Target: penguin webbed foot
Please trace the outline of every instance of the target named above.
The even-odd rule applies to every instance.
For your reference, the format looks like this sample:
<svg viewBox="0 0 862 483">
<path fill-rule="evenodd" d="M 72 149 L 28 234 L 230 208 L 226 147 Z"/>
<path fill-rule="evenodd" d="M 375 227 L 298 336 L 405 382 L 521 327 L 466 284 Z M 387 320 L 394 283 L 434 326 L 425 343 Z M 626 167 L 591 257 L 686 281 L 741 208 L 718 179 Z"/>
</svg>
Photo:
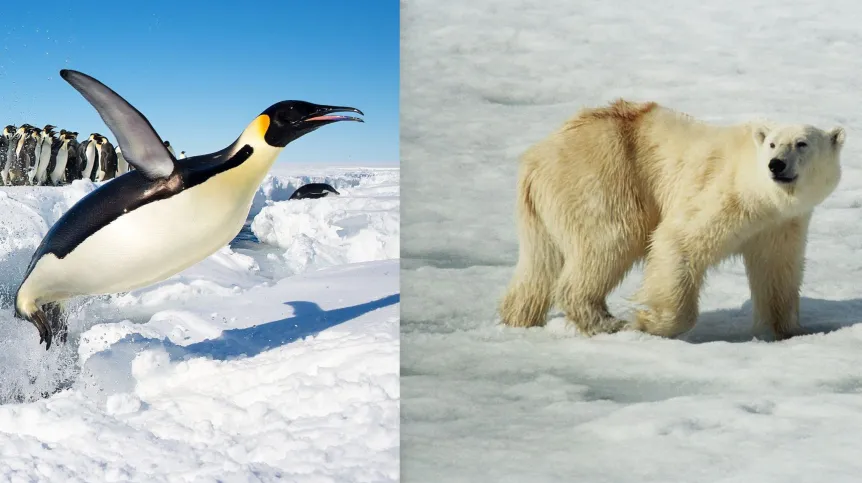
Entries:
<svg viewBox="0 0 862 483">
<path fill-rule="evenodd" d="M 62 310 L 59 304 L 55 303 L 49 303 L 44 306 L 44 312 L 41 308 L 32 313 L 28 318 L 33 325 L 37 328 L 40 336 L 39 345 L 44 341 L 46 344 L 46 351 L 50 349 L 55 335 L 59 337 L 60 342 L 64 343 L 67 341 L 68 329 Z"/>
<path fill-rule="evenodd" d="M 49 326 L 44 312 L 38 310 L 29 317 L 30 322 L 37 328 L 40 337 L 39 344 L 46 341 L 46 350 L 50 349 L 53 334 Z"/>
</svg>

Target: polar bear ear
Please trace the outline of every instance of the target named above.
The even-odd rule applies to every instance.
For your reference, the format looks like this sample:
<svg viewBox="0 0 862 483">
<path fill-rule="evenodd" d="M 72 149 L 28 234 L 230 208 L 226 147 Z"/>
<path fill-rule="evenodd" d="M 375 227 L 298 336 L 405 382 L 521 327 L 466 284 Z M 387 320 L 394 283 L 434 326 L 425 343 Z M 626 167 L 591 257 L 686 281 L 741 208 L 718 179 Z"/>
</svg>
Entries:
<svg viewBox="0 0 862 483">
<path fill-rule="evenodd" d="M 841 127 L 836 127 L 829 131 L 829 137 L 834 147 L 840 147 L 844 144 L 846 137 L 845 130 Z"/>
<path fill-rule="evenodd" d="M 754 129 L 753 134 L 754 139 L 757 145 L 763 144 L 769 132 L 767 128 L 763 126 L 759 126 Z"/>
</svg>

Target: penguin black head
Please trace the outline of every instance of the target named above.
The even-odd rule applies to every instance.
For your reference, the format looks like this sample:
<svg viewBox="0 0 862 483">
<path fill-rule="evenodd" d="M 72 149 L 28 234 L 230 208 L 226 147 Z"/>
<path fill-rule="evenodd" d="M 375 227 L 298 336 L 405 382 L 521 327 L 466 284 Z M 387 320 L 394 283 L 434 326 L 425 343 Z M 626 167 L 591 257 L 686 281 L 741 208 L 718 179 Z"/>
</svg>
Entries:
<svg viewBox="0 0 862 483">
<path fill-rule="evenodd" d="M 264 139 L 270 146 L 282 148 L 291 142 L 325 125 L 340 121 L 350 121 L 365 122 L 358 117 L 329 114 L 341 112 L 353 112 L 363 115 L 361 110 L 351 107 L 319 105 L 303 101 L 282 101 L 271 106 L 262 113 L 258 118 L 266 121 Z"/>
</svg>

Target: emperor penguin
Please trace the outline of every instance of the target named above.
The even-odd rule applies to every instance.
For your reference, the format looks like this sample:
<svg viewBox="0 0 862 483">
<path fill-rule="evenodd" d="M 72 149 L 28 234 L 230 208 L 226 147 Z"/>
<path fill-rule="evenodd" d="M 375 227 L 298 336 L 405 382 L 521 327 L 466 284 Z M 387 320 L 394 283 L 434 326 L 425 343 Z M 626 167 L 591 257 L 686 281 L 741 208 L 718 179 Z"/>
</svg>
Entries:
<svg viewBox="0 0 862 483">
<path fill-rule="evenodd" d="M 332 193 L 336 195 L 341 194 L 331 186 L 324 183 L 309 183 L 302 186 L 295 191 L 289 198 L 289 200 L 306 199 L 315 199 L 325 197 Z"/>
<path fill-rule="evenodd" d="M 96 141 L 96 149 L 99 162 L 98 167 L 98 172 L 96 180 L 100 182 L 116 178 L 117 168 L 117 158 L 114 146 L 110 143 L 106 137 L 100 136 Z"/>
<path fill-rule="evenodd" d="M 26 184 L 27 180 L 27 174 L 30 158 L 30 149 L 36 145 L 31 136 L 33 126 L 26 124 L 19 127 L 14 138 L 15 142 L 13 146 L 10 146 L 10 154 L 15 154 L 7 160 L 9 184 L 13 186 L 21 186 Z"/>
<path fill-rule="evenodd" d="M 185 151 L 181 151 L 180 156 L 179 154 L 178 159 L 186 159 L 187 155 L 186 157 Z"/>
<path fill-rule="evenodd" d="M 67 183 L 67 164 L 69 160 L 70 147 L 69 145 L 72 138 L 67 132 L 63 131 L 58 138 L 52 151 L 52 162 L 51 162 L 49 178 L 52 185 L 57 186 Z"/>
<path fill-rule="evenodd" d="M 35 176 L 38 162 L 41 152 L 42 145 L 41 140 L 41 130 L 37 128 L 33 128 L 30 134 L 35 140 L 33 157 L 32 155 L 28 167 L 28 181 L 30 185 L 34 184 Z"/>
<path fill-rule="evenodd" d="M 38 159 L 36 164 L 35 185 L 45 185 L 47 181 L 49 164 L 52 156 L 52 148 L 56 139 L 53 132 L 55 126 L 47 125 L 42 130 L 39 142 L 41 147 L 37 152 Z"/>
<path fill-rule="evenodd" d="M 6 168 L 6 162 L 8 154 L 9 145 L 14 134 L 17 128 L 13 125 L 7 125 L 0 134 L 0 180 L 4 186 L 8 184 L 8 172 Z"/>
<path fill-rule="evenodd" d="M 92 181 L 95 180 L 95 174 L 94 170 L 97 162 L 97 152 L 95 148 L 96 145 L 95 140 L 97 136 L 101 136 L 97 133 L 92 133 L 87 140 L 80 144 L 78 151 L 78 155 L 80 159 L 81 171 L 80 176 L 76 179 L 87 179 Z"/>
<path fill-rule="evenodd" d="M 16 162 L 16 157 L 18 141 L 22 128 L 11 125 L 4 128 L 4 133 L 8 132 L 7 137 L 7 151 L 6 161 L 2 169 L 2 177 L 5 185 L 10 186 L 12 185 L 10 174 L 12 167 Z"/>
<path fill-rule="evenodd" d="M 80 179 L 81 167 L 81 160 L 79 156 L 79 141 L 77 140 L 78 132 L 66 132 L 66 138 L 69 139 L 68 146 L 68 157 L 66 165 L 66 183 L 70 183 L 76 179 Z"/>
<path fill-rule="evenodd" d="M 72 297 L 130 291 L 165 279 L 201 261 L 231 241 L 242 229 L 259 186 L 280 153 L 289 143 L 323 126 L 341 121 L 363 121 L 358 117 L 333 114 L 348 112 L 364 114 L 357 108 L 314 104 L 302 101 L 281 101 L 267 108 L 250 123 L 233 143 L 218 152 L 177 160 L 168 150 L 148 120 L 134 107 L 107 86 L 83 73 L 64 69 L 59 72 L 96 110 L 114 135 L 126 160 L 136 169 L 98 187 L 70 208 L 50 229 L 35 252 L 15 296 L 15 315 L 34 323 L 48 349 L 55 334 L 64 341 L 66 330 L 60 303 Z"/>
</svg>

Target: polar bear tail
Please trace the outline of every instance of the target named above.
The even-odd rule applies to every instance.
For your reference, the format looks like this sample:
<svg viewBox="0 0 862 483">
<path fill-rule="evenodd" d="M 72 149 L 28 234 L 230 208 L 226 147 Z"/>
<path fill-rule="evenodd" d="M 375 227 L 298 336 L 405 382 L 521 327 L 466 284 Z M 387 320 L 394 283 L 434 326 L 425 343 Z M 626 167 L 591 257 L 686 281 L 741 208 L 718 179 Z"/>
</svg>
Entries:
<svg viewBox="0 0 862 483">
<path fill-rule="evenodd" d="M 530 327 L 544 325 L 547 312 L 551 305 L 554 287 L 562 266 L 562 255 L 553 242 L 535 207 L 532 194 L 533 170 L 528 166 L 523 166 L 519 177 L 516 206 L 519 243 L 519 259 L 512 279 L 499 307 L 499 311 L 503 324 L 515 327 Z"/>
</svg>

